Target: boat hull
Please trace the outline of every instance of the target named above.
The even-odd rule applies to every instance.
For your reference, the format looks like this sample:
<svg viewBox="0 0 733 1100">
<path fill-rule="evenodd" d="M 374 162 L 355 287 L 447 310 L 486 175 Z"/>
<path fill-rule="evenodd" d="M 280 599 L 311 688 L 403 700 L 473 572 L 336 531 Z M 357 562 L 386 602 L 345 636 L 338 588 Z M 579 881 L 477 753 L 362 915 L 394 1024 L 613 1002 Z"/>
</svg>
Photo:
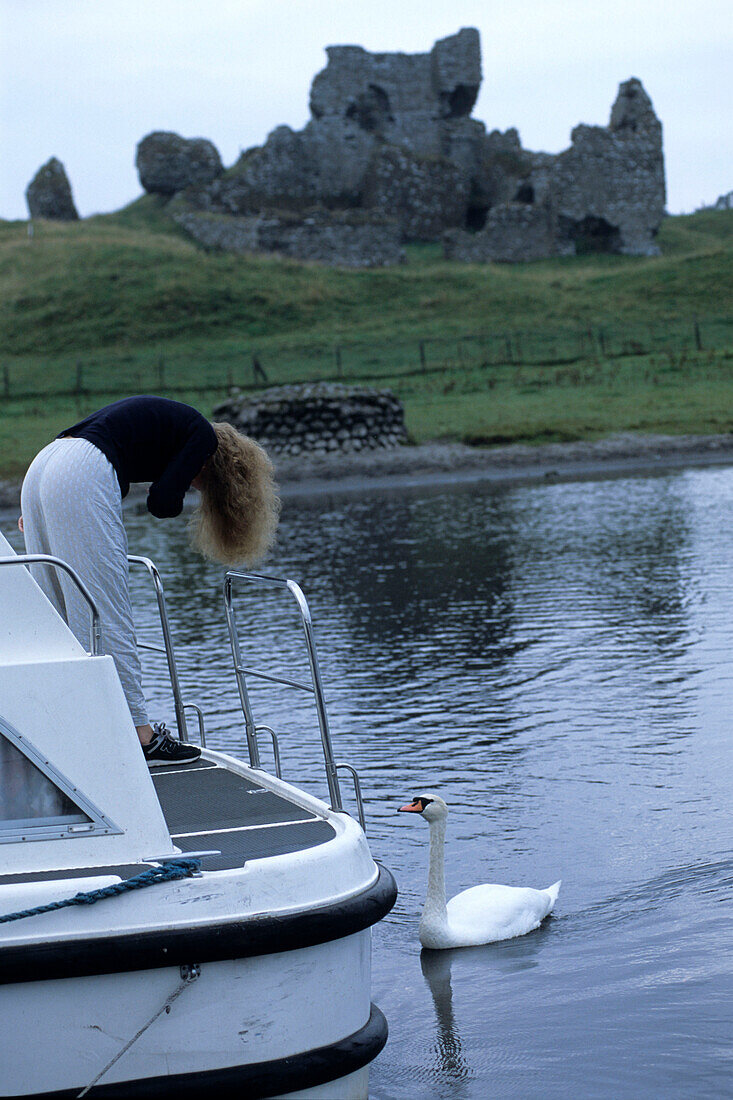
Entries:
<svg viewBox="0 0 733 1100">
<path fill-rule="evenodd" d="M 0 1094 L 4 1096 L 77 1096 L 151 1019 L 152 1023 L 102 1077 L 91 1095 L 120 1096 L 198 1095 L 215 1086 L 218 1095 L 263 1096 L 368 1097 L 368 1065 L 386 1042 L 386 1021 L 370 1001 L 370 929 L 352 935 L 304 948 L 248 958 L 203 963 L 198 977 L 188 981 L 168 1010 L 154 1016 L 183 982 L 178 966 L 0 986 L 0 1012 L 6 1024 L 0 1037 L 0 1063 L 4 1068 Z"/>
</svg>

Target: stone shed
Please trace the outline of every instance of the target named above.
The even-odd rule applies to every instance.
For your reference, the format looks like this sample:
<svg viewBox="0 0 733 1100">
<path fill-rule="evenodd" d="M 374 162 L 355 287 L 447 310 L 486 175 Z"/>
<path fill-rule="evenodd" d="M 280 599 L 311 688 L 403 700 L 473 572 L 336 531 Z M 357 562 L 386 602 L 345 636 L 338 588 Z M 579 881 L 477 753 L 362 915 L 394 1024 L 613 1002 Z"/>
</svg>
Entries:
<svg viewBox="0 0 733 1100">
<path fill-rule="evenodd" d="M 323 383 L 272 387 L 250 395 L 234 390 L 227 400 L 212 410 L 216 419 L 225 420 L 275 454 L 295 456 L 305 453 L 317 455 L 335 452 L 348 453 L 400 446 L 407 441 L 403 406 L 391 390 Z"/>
</svg>

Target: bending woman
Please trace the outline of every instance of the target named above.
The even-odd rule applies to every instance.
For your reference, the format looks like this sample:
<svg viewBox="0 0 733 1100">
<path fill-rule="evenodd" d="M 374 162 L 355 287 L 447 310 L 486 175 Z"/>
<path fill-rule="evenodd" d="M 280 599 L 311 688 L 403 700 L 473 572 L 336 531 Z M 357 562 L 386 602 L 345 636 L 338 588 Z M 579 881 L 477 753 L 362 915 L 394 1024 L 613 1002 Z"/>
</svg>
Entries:
<svg viewBox="0 0 733 1100">
<path fill-rule="evenodd" d="M 256 562 L 272 546 L 280 508 L 271 463 L 263 448 L 225 423 L 210 424 L 196 409 L 182 403 L 154 396 L 134 396 L 106 406 L 65 431 L 38 454 L 26 474 L 21 493 L 22 524 L 27 552 L 57 555 L 75 569 L 98 605 L 101 623 L 101 652 L 112 655 L 146 759 L 152 765 L 189 763 L 198 758 L 200 750 L 171 737 L 163 723 L 150 723 L 141 684 L 141 672 L 129 595 L 127 538 L 122 518 L 122 502 L 132 482 L 151 482 L 146 508 L 156 519 L 179 516 L 186 491 L 193 486 L 202 494 L 191 524 L 194 545 L 206 556 L 227 565 Z M 47 566 L 34 566 L 34 574 L 45 593 L 83 645 L 88 635 L 88 608 L 68 576 Z"/>
</svg>

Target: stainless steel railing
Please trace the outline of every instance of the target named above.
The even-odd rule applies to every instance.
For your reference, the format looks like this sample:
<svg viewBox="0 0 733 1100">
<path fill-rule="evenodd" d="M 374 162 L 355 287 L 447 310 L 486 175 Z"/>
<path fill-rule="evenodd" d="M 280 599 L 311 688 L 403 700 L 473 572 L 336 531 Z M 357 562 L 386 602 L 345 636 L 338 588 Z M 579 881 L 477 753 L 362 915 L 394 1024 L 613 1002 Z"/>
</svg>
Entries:
<svg viewBox="0 0 733 1100">
<path fill-rule="evenodd" d="M 195 704 L 183 702 L 164 592 L 163 586 L 159 571 L 152 560 L 144 556 L 130 555 L 127 560 L 131 564 L 139 564 L 147 571 L 153 583 L 157 602 L 164 642 L 163 647 L 145 643 L 138 643 L 139 648 L 164 654 L 166 658 L 173 697 L 177 728 L 180 740 L 184 742 L 189 741 L 185 710 L 195 710 L 198 722 L 201 747 L 206 747 L 205 726 L 202 710 Z"/>
<path fill-rule="evenodd" d="M 227 572 L 224 585 L 224 598 L 227 623 L 238 689 L 245 721 L 245 730 L 251 766 L 257 768 L 261 766 L 257 735 L 261 730 L 272 734 L 278 775 L 281 770 L 276 736 L 270 728 L 256 725 L 252 711 L 246 680 L 247 676 L 305 691 L 313 695 L 316 706 L 331 808 L 337 811 L 343 811 L 338 775 L 340 770 L 347 771 L 353 777 L 360 825 L 365 829 L 364 808 L 358 776 L 352 765 L 335 763 L 310 610 L 306 599 L 298 584 L 292 580 L 259 574 L 234 570 Z M 241 582 L 289 591 L 297 603 L 304 632 L 311 677 L 310 683 L 244 666 L 233 600 L 233 589 L 236 582 Z"/>
<path fill-rule="evenodd" d="M 331 808 L 336 811 L 343 811 L 338 775 L 340 770 L 348 772 L 353 780 L 360 825 L 365 830 L 365 815 L 358 773 L 350 764 L 335 762 L 310 610 L 305 596 L 297 583 L 288 579 L 232 570 L 226 574 L 224 589 L 226 619 L 239 695 L 245 720 L 245 729 L 251 767 L 261 768 L 258 734 L 267 733 L 271 736 L 277 776 L 281 777 L 281 763 L 277 736 L 271 726 L 255 724 L 246 683 L 246 675 L 302 690 L 313 695 L 317 712 Z M 311 676 L 311 684 L 243 666 L 233 598 L 233 586 L 236 580 L 289 591 L 296 600 L 304 632 Z M 205 726 L 202 710 L 195 704 L 183 702 L 163 586 L 158 569 L 150 558 L 130 554 L 128 563 L 141 565 L 148 573 L 154 585 L 164 643 L 163 647 L 142 643 L 138 647 L 166 655 L 179 737 L 184 742 L 189 741 L 185 710 L 193 710 L 197 716 L 201 745 L 206 747 Z M 74 569 L 61 559 L 46 554 L 25 554 L 0 558 L 0 566 L 43 564 L 66 572 L 89 607 L 91 619 L 90 636 L 90 652 L 93 657 L 99 654 L 100 638 L 100 615 L 96 604 L 88 589 Z"/>
<path fill-rule="evenodd" d="M 183 702 L 162 582 L 157 567 L 150 559 L 138 556 L 128 556 L 130 564 L 140 564 L 146 569 L 153 581 L 164 640 L 164 647 L 140 643 L 140 648 L 165 654 L 171 683 L 177 727 L 180 739 L 188 742 L 188 734 L 185 711 L 192 710 L 196 713 L 201 745 L 206 746 L 204 715 L 196 704 Z M 91 619 L 90 634 L 90 653 L 93 657 L 99 654 L 100 638 L 100 615 L 96 604 L 88 589 L 76 572 L 68 563 L 52 555 L 40 554 L 24 554 L 0 558 L 0 565 L 24 565 L 43 564 L 64 571 L 70 578 L 89 607 Z"/>
<path fill-rule="evenodd" d="M 90 639 L 90 655 L 95 656 L 99 654 L 100 634 L 100 616 L 96 603 L 83 582 L 73 568 L 61 559 L 51 555 L 41 554 L 24 554 L 0 558 L 0 566 L 40 564 L 48 565 L 66 572 L 75 585 L 88 606 L 91 614 Z"/>
</svg>

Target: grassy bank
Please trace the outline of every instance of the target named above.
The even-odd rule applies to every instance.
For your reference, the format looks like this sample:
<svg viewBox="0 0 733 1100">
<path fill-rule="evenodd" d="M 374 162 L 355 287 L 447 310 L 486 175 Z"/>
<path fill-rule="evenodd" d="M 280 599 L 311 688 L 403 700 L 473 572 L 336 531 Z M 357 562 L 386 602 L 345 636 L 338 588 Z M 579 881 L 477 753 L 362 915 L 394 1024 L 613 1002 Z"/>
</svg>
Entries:
<svg viewBox="0 0 733 1100">
<path fill-rule="evenodd" d="M 0 223 L 0 475 L 21 473 L 39 445 L 72 420 L 123 392 L 168 392 L 209 412 L 230 384 L 253 385 L 253 354 L 271 383 L 311 377 L 371 378 L 396 389 L 405 402 L 409 427 L 416 440 L 444 436 L 488 442 L 507 439 L 582 438 L 618 430 L 699 432 L 732 430 L 730 352 L 733 310 L 733 215 L 724 211 L 666 219 L 660 234 L 662 257 L 588 256 L 517 265 L 461 265 L 445 263 L 437 246 L 409 247 L 407 263 L 397 268 L 363 271 L 336 270 L 269 257 L 237 257 L 200 251 L 172 226 L 154 197 L 145 197 L 123 211 L 73 224 L 38 223 L 30 240 L 25 223 Z"/>
</svg>

